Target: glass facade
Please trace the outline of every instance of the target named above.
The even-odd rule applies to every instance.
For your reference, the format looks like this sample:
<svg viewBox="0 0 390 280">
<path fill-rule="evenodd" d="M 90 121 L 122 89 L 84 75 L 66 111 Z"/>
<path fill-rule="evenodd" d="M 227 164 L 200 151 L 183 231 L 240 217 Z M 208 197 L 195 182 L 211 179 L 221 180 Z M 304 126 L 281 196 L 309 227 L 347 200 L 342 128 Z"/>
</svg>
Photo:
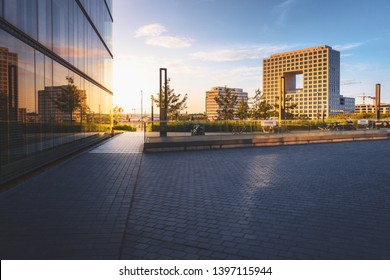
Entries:
<svg viewBox="0 0 390 280">
<path fill-rule="evenodd" d="M 110 131 L 111 124 L 112 98 L 112 1 L 104 0 L 0 0 L 0 138 L 1 178 L 0 183 L 13 174 L 22 173 L 25 166 L 34 166 L 45 161 L 45 154 L 48 160 L 64 151 L 64 147 L 70 145 L 77 146 Z"/>
</svg>

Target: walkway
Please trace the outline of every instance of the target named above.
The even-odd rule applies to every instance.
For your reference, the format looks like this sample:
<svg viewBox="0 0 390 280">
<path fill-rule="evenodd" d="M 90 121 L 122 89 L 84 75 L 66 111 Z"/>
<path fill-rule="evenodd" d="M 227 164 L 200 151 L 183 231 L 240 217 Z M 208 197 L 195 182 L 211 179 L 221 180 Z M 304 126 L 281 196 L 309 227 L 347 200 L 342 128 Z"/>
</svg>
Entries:
<svg viewBox="0 0 390 280">
<path fill-rule="evenodd" d="M 235 149 L 149 154 L 141 154 L 142 134 L 132 133 L 117 136 L 100 146 L 60 164 L 7 191 L 0 193 L 0 259 L 213 259 L 390 259 L 390 174 L 387 168 L 390 164 L 390 140 L 246 149 Z"/>
<path fill-rule="evenodd" d="M 116 136 L 103 144 L 88 152 L 79 155 L 48 170 L 12 189 L 0 194 L 0 259 L 92 259 L 117 259 L 120 255 L 120 250 L 138 172 L 140 167 L 143 138 L 143 133 L 130 133 Z"/>
</svg>

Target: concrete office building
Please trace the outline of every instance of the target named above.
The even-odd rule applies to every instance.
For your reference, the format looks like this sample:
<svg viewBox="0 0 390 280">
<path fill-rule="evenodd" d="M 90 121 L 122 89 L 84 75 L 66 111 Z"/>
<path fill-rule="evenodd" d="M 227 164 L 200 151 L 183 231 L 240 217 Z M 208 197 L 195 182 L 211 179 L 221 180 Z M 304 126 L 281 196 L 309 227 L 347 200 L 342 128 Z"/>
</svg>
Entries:
<svg viewBox="0 0 390 280">
<path fill-rule="evenodd" d="M 56 145 L 61 146 L 66 143 L 80 147 L 94 135 L 97 138 L 111 127 L 112 93 L 112 0 L 89 1 L 82 0 L 0 0 L 0 150 L 0 183 L 11 174 L 23 173 L 25 167 L 37 166 L 60 155 L 64 148 L 56 149 Z M 85 92 L 85 115 L 97 115 L 101 118 L 86 117 L 80 118 L 78 101 L 68 101 L 76 115 L 75 120 L 67 120 L 59 115 L 66 115 L 65 109 L 60 113 L 58 108 L 48 111 L 46 105 L 51 103 L 48 89 L 66 89 L 70 79 L 79 92 Z"/>
<path fill-rule="evenodd" d="M 305 116 L 312 119 L 320 118 L 338 114 L 345 112 L 353 112 L 355 103 L 354 98 L 343 97 L 340 93 L 340 53 L 328 46 L 318 46 L 315 47 L 275 54 L 263 60 L 263 94 L 265 101 L 271 104 L 278 104 L 278 100 L 281 89 L 281 77 L 285 77 L 285 96 L 286 104 L 297 104 L 297 107 L 289 112 L 297 116 Z"/>
<path fill-rule="evenodd" d="M 206 96 L 205 100 L 206 104 L 206 113 L 208 120 L 217 120 L 218 118 L 218 113 L 219 107 L 215 99 L 218 95 L 219 94 L 225 94 L 225 87 L 214 87 L 207 91 L 206 92 Z M 243 89 L 237 88 L 231 88 L 232 92 L 237 95 L 237 104 L 236 109 L 238 108 L 238 104 L 243 98 L 245 102 L 248 102 L 248 93 L 243 91 Z"/>
<path fill-rule="evenodd" d="M 375 114 L 376 110 L 375 105 L 373 104 L 356 104 L 355 107 L 355 113 L 371 113 Z M 386 114 L 390 113 L 390 104 L 382 103 L 380 105 L 380 110 L 381 114 Z"/>
</svg>

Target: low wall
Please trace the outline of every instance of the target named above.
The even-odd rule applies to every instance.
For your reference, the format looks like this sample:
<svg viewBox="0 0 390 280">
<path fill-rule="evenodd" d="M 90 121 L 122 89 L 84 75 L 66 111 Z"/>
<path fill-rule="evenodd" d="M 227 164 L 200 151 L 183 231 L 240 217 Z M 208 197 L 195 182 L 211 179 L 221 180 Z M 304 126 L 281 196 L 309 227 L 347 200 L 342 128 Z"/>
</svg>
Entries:
<svg viewBox="0 0 390 280">
<path fill-rule="evenodd" d="M 258 147 L 267 146 L 289 145 L 310 144 L 340 142 L 353 141 L 376 140 L 382 140 L 389 139 L 390 134 L 387 129 L 380 129 L 382 130 L 366 131 L 330 132 L 323 132 L 308 134 L 292 134 L 262 135 L 244 135 L 236 136 L 232 139 L 221 137 L 218 139 L 214 136 L 204 135 L 206 136 L 184 137 L 165 137 L 158 140 L 154 139 L 154 141 L 144 143 L 144 153 L 153 152 L 178 151 L 197 150 L 231 148 Z"/>
</svg>

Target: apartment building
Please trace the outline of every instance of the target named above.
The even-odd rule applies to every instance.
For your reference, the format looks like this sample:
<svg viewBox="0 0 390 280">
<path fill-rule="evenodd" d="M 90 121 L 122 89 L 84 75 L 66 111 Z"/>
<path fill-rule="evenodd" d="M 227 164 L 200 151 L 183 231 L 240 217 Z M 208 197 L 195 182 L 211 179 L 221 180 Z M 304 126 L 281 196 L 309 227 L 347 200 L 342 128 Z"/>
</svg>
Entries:
<svg viewBox="0 0 390 280">
<path fill-rule="evenodd" d="M 225 87 L 214 87 L 207 91 L 206 92 L 206 96 L 205 100 L 206 104 L 206 113 L 208 120 L 217 120 L 218 118 L 218 113 L 219 107 L 215 99 L 219 94 L 225 94 Z M 248 102 L 248 93 L 243 91 L 243 89 L 237 88 L 231 88 L 231 89 L 235 95 L 236 93 L 238 103 L 236 107 L 237 110 L 238 106 L 238 104 L 243 98 L 245 102 Z"/>
<path fill-rule="evenodd" d="M 340 95 L 340 53 L 327 45 L 315 47 L 275 54 L 263 60 L 263 96 L 266 102 L 270 104 L 278 104 L 282 88 L 281 81 L 283 76 L 285 81 L 285 86 L 284 93 L 286 104 L 297 104 L 297 106 L 289 112 L 297 116 L 305 116 L 311 119 L 333 115 L 340 114 L 340 112 L 353 112 L 355 103 L 354 98 L 350 98 Z"/>
</svg>

